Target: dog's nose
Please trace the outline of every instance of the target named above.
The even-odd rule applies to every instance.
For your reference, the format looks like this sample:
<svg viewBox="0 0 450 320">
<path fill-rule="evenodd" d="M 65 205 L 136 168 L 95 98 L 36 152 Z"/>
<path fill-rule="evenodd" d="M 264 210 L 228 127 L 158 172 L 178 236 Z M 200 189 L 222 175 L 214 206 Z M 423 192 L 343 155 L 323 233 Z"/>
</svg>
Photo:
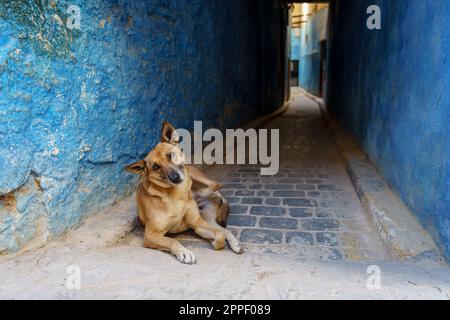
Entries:
<svg viewBox="0 0 450 320">
<path fill-rule="evenodd" d="M 171 172 L 168 176 L 169 179 L 172 183 L 177 184 L 181 183 L 182 181 L 182 180 L 178 172 Z"/>
</svg>

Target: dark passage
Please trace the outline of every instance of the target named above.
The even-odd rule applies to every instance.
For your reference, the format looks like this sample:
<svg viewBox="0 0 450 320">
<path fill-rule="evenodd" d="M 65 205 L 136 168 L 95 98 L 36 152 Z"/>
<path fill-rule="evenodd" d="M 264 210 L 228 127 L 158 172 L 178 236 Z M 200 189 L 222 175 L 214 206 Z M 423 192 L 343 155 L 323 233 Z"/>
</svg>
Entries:
<svg viewBox="0 0 450 320">
<path fill-rule="evenodd" d="M 450 0 L 0 0 L 0 298 L 129 299 L 449 299 L 450 272 Z M 227 226 L 247 251 L 212 250 L 211 243 L 189 232 L 173 235 L 198 259 L 196 265 L 183 265 L 168 253 L 143 247 L 143 228 L 136 221 L 135 193 L 139 176 L 128 174 L 123 167 L 140 160 L 159 142 L 162 121 L 168 121 L 190 133 L 200 121 L 203 134 L 208 129 L 279 129 L 279 169 L 275 175 L 261 175 L 261 164 L 205 165 L 201 169 L 224 185 L 222 191 L 231 207 Z M 186 201 L 197 216 L 192 190 L 186 186 L 182 200 L 167 192 L 174 213 Z M 175 166 L 172 182 L 187 176 L 181 161 L 175 164 L 172 153 L 162 152 L 161 158 Z M 195 228 L 221 250 L 224 234 L 214 229 Z M 66 282 L 78 269 L 82 275 L 82 287 L 75 290 Z M 173 252 L 182 245 L 167 237 L 162 248 Z M 381 287 L 373 289 L 369 280 L 382 272 Z M 138 161 L 139 173 L 153 166 Z"/>
</svg>

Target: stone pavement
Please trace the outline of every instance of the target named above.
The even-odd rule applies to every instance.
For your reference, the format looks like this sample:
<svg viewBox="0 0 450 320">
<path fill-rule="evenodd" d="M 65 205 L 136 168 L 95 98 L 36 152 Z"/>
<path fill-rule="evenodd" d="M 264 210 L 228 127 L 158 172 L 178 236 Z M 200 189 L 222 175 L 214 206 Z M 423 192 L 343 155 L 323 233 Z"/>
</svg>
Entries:
<svg viewBox="0 0 450 320">
<path fill-rule="evenodd" d="M 207 170 L 208 174 L 224 184 L 223 193 L 231 205 L 231 213 L 227 224 L 242 242 L 253 247 L 270 247 L 277 245 L 297 255 L 332 260 L 348 259 L 352 261 L 390 259 L 389 252 L 384 246 L 371 222 L 363 211 L 357 195 L 340 158 L 330 130 L 326 127 L 317 103 L 300 93 L 297 88 L 293 88 L 293 97 L 287 112 L 269 123 L 265 128 L 280 130 L 280 171 L 274 176 L 261 176 L 259 166 L 217 166 Z"/>
<path fill-rule="evenodd" d="M 51 242 L 43 247 L 0 257 L 0 299 L 259 299 L 450 299 L 450 274 L 448 265 L 432 261 L 407 262 L 394 260 L 379 238 L 372 224 L 363 212 L 350 180 L 339 157 L 330 132 L 323 122 L 317 105 L 294 89 L 294 97 L 289 110 L 283 115 L 270 122 L 267 127 L 280 129 L 281 153 L 281 170 L 275 177 L 263 177 L 251 166 L 219 166 L 208 168 L 209 173 L 225 184 L 224 192 L 233 204 L 229 225 L 247 247 L 247 251 L 239 255 L 228 249 L 216 251 L 205 241 L 190 234 L 177 235 L 197 257 L 197 265 L 183 265 L 168 253 L 143 248 L 142 228 L 131 228 L 136 215 L 135 201 L 132 196 L 88 220 L 83 226 L 62 238 Z M 379 271 L 379 287 L 369 286 L 373 268 Z M 70 287 L 74 268 L 79 271 L 80 288 Z"/>
</svg>

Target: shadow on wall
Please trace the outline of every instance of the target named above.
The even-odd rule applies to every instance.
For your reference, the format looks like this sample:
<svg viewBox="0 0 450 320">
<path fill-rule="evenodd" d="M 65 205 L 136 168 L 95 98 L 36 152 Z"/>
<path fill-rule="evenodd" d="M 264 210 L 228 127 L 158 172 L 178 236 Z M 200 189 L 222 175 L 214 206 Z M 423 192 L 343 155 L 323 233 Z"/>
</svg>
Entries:
<svg viewBox="0 0 450 320">
<path fill-rule="evenodd" d="M 262 41 L 274 44 L 280 42 L 283 28 L 272 27 L 270 33 L 264 34 L 260 31 L 267 22 L 262 18 L 277 21 L 284 15 L 283 7 L 276 1 L 239 0 L 214 2 L 206 0 L 196 1 L 116 1 L 108 0 L 86 1 L 46 1 L 18 0 L 0 3 L 0 164 L 2 168 L 0 179 L 0 253 L 16 250 L 28 243 L 42 242 L 76 225 L 87 215 L 109 206 L 131 192 L 136 182 L 134 177 L 123 172 L 122 167 L 144 154 L 158 141 L 161 120 L 167 119 L 179 127 L 190 129 L 194 120 L 204 120 L 204 127 L 233 127 L 275 107 L 283 93 L 273 88 L 270 102 L 260 95 L 266 83 L 275 81 L 261 66 L 276 66 L 279 58 L 273 54 L 261 55 Z M 80 8 L 80 29 L 67 29 L 67 9 L 70 4 Z"/>
<path fill-rule="evenodd" d="M 293 31 L 292 44 L 292 56 L 298 60 L 299 60 L 299 85 L 303 88 L 316 96 L 320 96 L 321 92 L 320 84 L 321 80 L 321 41 L 326 40 L 328 15 L 328 6 L 313 13 L 306 23 L 302 27 L 297 38 Z"/>
<path fill-rule="evenodd" d="M 358 140 L 370 158 L 407 205 L 414 211 L 422 224 L 432 235 L 450 262 L 450 125 L 450 44 L 448 33 L 450 22 L 450 2 L 446 0 L 425 1 L 419 0 L 378 1 L 361 0 L 331 1 L 330 14 L 330 49 L 328 105 L 346 127 Z M 366 26 L 366 8 L 375 3 L 381 8 L 382 30 L 369 30 Z"/>
</svg>

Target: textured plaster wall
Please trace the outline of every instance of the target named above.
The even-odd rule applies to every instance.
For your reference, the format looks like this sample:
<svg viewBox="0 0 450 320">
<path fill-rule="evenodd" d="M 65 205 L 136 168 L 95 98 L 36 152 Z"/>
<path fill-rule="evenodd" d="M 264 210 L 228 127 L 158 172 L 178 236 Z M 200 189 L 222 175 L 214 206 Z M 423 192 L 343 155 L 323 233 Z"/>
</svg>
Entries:
<svg viewBox="0 0 450 320">
<path fill-rule="evenodd" d="M 434 237 L 450 261 L 450 68 L 450 0 L 425 0 L 359 0 L 345 1 L 337 0 L 332 3 L 330 19 L 331 44 L 329 53 L 330 65 L 328 105 L 350 132 L 356 137 L 371 159 L 393 188 L 415 213 L 422 224 Z M 382 30 L 369 31 L 366 27 L 367 7 L 373 4 L 379 5 L 382 12 Z"/>
<path fill-rule="evenodd" d="M 299 57 L 300 61 L 299 66 L 299 85 L 308 91 L 316 95 L 319 95 L 320 77 L 320 41 L 326 39 L 326 35 L 328 15 L 328 8 L 323 8 L 312 15 L 301 29 L 301 35 L 299 41 Z"/>
<path fill-rule="evenodd" d="M 288 69 L 287 60 L 288 56 L 287 47 L 287 36 L 288 14 L 287 5 L 283 1 L 275 0 L 255 0 L 258 5 L 253 7 L 258 10 L 260 21 L 263 21 L 259 33 L 254 34 L 251 41 L 256 42 L 261 44 L 259 56 L 254 57 L 253 65 L 256 63 L 261 73 L 262 88 L 260 91 L 260 97 L 262 102 L 262 108 L 266 113 L 279 107 L 284 103 L 288 96 L 288 90 L 287 75 Z"/>
<path fill-rule="evenodd" d="M 261 54 L 262 41 L 277 43 L 274 37 L 281 38 L 278 29 L 267 35 L 261 33 L 265 19 L 281 15 L 281 8 L 273 3 L 247 0 L 211 1 L 164 0 L 146 1 L 102 0 L 92 1 L 0 0 L 0 176 L 0 253 L 16 250 L 28 244 L 38 244 L 75 226 L 86 216 L 109 206 L 131 192 L 136 185 L 136 178 L 125 173 L 122 167 L 146 153 L 158 141 L 161 121 L 167 119 L 177 126 L 191 129 L 194 120 L 204 120 L 204 127 L 233 127 L 275 107 L 284 94 L 273 88 L 272 100 L 261 94 L 266 82 L 277 82 L 265 73 L 265 66 L 277 66 L 276 56 Z M 78 5 L 81 10 L 81 30 L 66 29 L 68 4 Z"/>
<path fill-rule="evenodd" d="M 290 37 L 291 35 L 291 60 L 299 60 L 300 58 L 300 39 L 301 39 L 300 34 L 301 33 L 297 33 L 299 29 L 292 29 L 291 32 Z"/>
</svg>

